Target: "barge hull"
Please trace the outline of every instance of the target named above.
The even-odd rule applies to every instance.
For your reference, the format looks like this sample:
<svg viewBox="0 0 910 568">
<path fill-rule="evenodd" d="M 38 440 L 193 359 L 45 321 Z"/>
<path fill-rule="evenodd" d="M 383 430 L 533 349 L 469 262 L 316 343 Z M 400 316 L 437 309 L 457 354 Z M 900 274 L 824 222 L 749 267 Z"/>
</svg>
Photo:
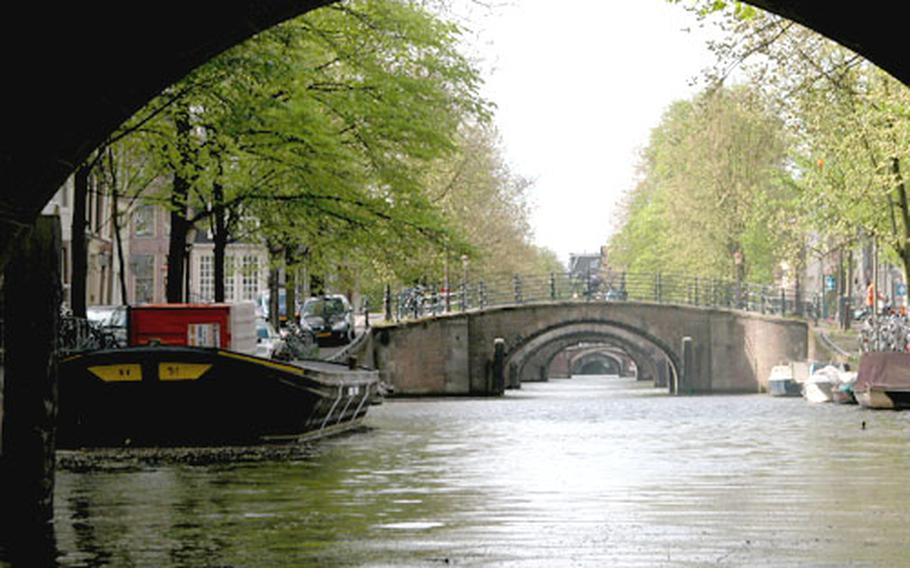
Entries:
<svg viewBox="0 0 910 568">
<path fill-rule="evenodd" d="M 61 362 L 59 386 L 58 445 L 62 447 L 143 445 L 197 445 L 249 443 L 316 437 L 356 426 L 365 415 L 378 384 L 375 371 L 348 371 L 343 367 L 315 370 L 220 349 L 157 346 L 100 351 L 74 356 Z"/>
</svg>

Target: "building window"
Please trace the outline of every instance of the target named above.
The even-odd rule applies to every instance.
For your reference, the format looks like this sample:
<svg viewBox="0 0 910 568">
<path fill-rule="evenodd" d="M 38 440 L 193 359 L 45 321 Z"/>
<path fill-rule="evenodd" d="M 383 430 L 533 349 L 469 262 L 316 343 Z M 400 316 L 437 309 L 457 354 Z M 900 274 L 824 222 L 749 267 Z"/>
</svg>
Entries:
<svg viewBox="0 0 910 568">
<path fill-rule="evenodd" d="M 242 258 L 241 273 L 242 281 L 241 296 L 241 300 L 245 301 L 250 300 L 255 300 L 258 291 L 259 283 L 259 258 L 254 255 L 244 255 Z"/>
<path fill-rule="evenodd" d="M 99 236 L 101 235 L 104 224 L 105 200 L 103 195 L 98 190 L 96 185 L 89 189 L 94 202 L 94 215 L 93 222 L 91 225 L 92 233 Z"/>
<path fill-rule="evenodd" d="M 134 303 L 152 303 L 154 300 L 154 255 L 132 255 L 130 262 L 134 281 Z"/>
<path fill-rule="evenodd" d="M 153 205 L 143 205 L 134 210 L 132 218 L 133 222 L 133 234 L 137 237 L 153 237 L 155 234 L 155 228 L 154 224 L 155 216 L 155 210 Z"/>
<path fill-rule="evenodd" d="M 233 302 L 235 299 L 235 286 L 234 284 L 235 280 L 234 257 L 231 255 L 225 255 L 224 281 L 225 293 L 225 302 Z"/>
<path fill-rule="evenodd" d="M 199 257 L 199 291 L 201 302 L 212 302 L 214 298 L 214 256 L 205 254 Z"/>
</svg>

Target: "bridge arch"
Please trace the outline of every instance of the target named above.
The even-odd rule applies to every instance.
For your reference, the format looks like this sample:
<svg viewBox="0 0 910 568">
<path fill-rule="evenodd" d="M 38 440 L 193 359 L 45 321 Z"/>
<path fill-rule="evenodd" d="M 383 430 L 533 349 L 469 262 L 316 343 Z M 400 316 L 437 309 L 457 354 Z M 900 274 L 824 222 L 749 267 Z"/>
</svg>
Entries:
<svg viewBox="0 0 910 568">
<path fill-rule="evenodd" d="M 658 368 L 653 357 L 653 353 L 640 351 L 630 346 L 624 346 L 614 341 L 608 348 L 623 354 L 622 356 L 633 363 L 637 370 L 637 378 L 640 380 L 651 380 L 655 382 L 655 386 L 666 386 L 666 383 L 661 382 Z M 552 372 L 555 360 L 565 351 L 558 351 L 546 359 L 543 364 L 548 371 Z M 605 342 L 610 341 L 610 337 L 598 336 L 583 336 L 578 339 L 583 343 L 588 343 L 597 341 L 601 341 Z M 568 365 L 567 371 L 571 372 L 571 361 Z M 596 349 L 602 350 L 606 348 L 603 343 L 602 346 Z M 572 345 L 571 343 L 567 349 L 571 349 Z M 614 355 L 619 359 L 620 355 Z"/>
<path fill-rule="evenodd" d="M 153 10 L 146 10 L 139 26 L 130 12 L 110 11 L 105 3 L 95 2 L 54 5 L 49 18 L 47 2 L 10 2 L 2 14 L 21 31 L 4 34 L 0 42 L 5 53 L 19 53 L 26 43 L 49 45 L 50 49 L 36 49 L 10 60 L 7 75 L 16 78 L 20 87 L 7 91 L 7 113 L 0 146 L 0 232 L 4 246 L 20 224 L 29 224 L 74 168 L 131 114 L 164 89 L 219 52 L 279 22 L 329 3 L 331 0 L 244 0 L 228 3 L 209 0 L 190 2 L 158 2 Z M 891 5 L 881 1 L 863 4 L 864 9 L 832 10 L 827 5 L 789 0 L 746 0 L 750 3 L 808 26 L 859 52 L 906 83 L 910 80 L 910 64 L 894 40 L 903 36 L 902 19 L 882 17 Z M 84 65 L 100 52 L 132 65 L 120 65 L 115 80 L 104 65 Z M 60 85 L 87 85 L 91 88 L 68 90 L 65 97 L 59 96 Z"/>
<path fill-rule="evenodd" d="M 592 344 L 571 352 L 567 364 L 570 370 L 583 359 L 590 355 L 596 355 L 612 357 L 618 364 L 622 374 L 629 376 L 636 364 L 633 357 L 629 353 L 618 346 L 614 346 L 609 344 Z"/>
<path fill-rule="evenodd" d="M 644 379 L 657 381 L 657 366 L 653 364 L 652 358 L 655 353 L 638 350 L 634 347 L 629 345 L 625 346 L 614 335 L 581 333 L 582 334 L 568 334 L 550 344 L 531 360 L 525 361 L 523 367 L 517 370 L 515 377 L 516 381 L 530 382 L 548 379 L 555 360 L 562 353 L 576 345 L 590 343 L 601 343 L 600 350 L 604 349 L 607 342 L 611 342 L 612 348 L 625 353 L 627 357 L 633 361 L 638 368 L 647 370 L 644 374 Z M 543 377 L 546 370 L 547 376 Z"/>
<path fill-rule="evenodd" d="M 603 374 L 622 375 L 624 367 L 624 363 L 620 356 L 612 352 L 601 349 L 589 350 L 580 354 L 575 355 L 570 361 L 570 370 L 572 375 L 591 374 Z M 593 365 L 597 367 L 598 371 L 591 370 Z"/>
<path fill-rule="evenodd" d="M 372 341 L 371 359 L 400 394 L 493 394 L 499 392 L 510 377 L 516 386 L 521 380 L 540 379 L 540 367 L 559 350 L 580 342 L 607 342 L 623 348 L 633 356 L 643 375 L 662 383 L 662 377 L 678 379 L 679 393 L 738 393 L 761 392 L 772 367 L 782 360 L 805 360 L 808 352 L 808 325 L 803 321 L 723 309 L 642 302 L 589 302 L 577 300 L 509 305 L 373 327 L 377 341 Z M 684 338 L 689 338 L 692 346 L 691 368 L 683 369 L 681 351 Z M 500 338 L 506 347 L 501 373 L 494 364 L 494 345 Z"/>
<path fill-rule="evenodd" d="M 597 318 L 581 318 L 562 322 L 545 327 L 521 339 L 510 348 L 506 356 L 506 368 L 508 372 L 508 384 L 514 388 L 525 382 L 546 380 L 545 374 L 556 354 L 568 347 L 585 341 L 589 342 L 598 341 L 620 346 L 628 352 L 633 353 L 636 364 L 641 369 L 652 369 L 654 381 L 666 386 L 669 379 L 661 369 L 669 368 L 673 378 L 679 377 L 681 372 L 681 359 L 678 353 L 664 341 L 646 330 L 621 321 Z"/>
</svg>

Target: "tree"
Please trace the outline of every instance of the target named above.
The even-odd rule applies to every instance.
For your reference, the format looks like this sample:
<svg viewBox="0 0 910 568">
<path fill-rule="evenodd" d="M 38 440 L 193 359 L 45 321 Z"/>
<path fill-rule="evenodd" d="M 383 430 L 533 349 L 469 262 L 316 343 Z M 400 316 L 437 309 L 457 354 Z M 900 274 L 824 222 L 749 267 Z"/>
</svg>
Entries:
<svg viewBox="0 0 910 568">
<path fill-rule="evenodd" d="M 728 35 L 713 46 L 719 62 L 713 78 L 724 76 L 735 66 L 761 85 L 764 96 L 785 120 L 794 136 L 791 152 L 798 175 L 794 177 L 799 195 L 798 219 L 805 230 L 820 235 L 820 242 L 829 243 L 837 249 L 855 242 L 860 235 L 869 235 L 889 245 L 894 259 L 901 262 L 906 279 L 910 274 L 910 215 L 902 164 L 910 150 L 910 96 L 903 85 L 853 52 L 797 24 L 775 16 L 759 13 L 749 19 L 737 19 L 728 15 L 719 19 Z"/>
<path fill-rule="evenodd" d="M 168 201 L 172 215 L 168 279 L 168 301 L 178 299 L 187 229 L 214 216 L 222 243 L 229 226 L 222 223 L 225 211 L 233 209 L 258 219 L 262 230 L 282 240 L 305 240 L 314 250 L 338 241 L 323 229 L 327 225 L 348 235 L 347 246 L 377 246 L 371 234 L 379 229 L 405 240 L 432 243 L 451 241 L 444 219 L 429 202 L 420 181 L 425 165 L 453 151 L 458 124 L 467 117 L 484 119 L 488 105 L 478 96 L 478 73 L 457 50 L 458 29 L 410 2 L 361 1 L 332 6 L 284 24 L 217 58 L 163 96 L 172 99 L 175 92 L 187 93 L 170 111 L 171 124 L 162 118 L 147 128 L 161 138 L 157 145 L 175 177 Z"/>
<path fill-rule="evenodd" d="M 693 100 L 674 103 L 652 134 L 650 142 L 643 154 L 641 168 L 642 179 L 625 201 L 622 227 L 611 240 L 611 254 L 614 261 L 633 271 L 693 273 L 738 280 L 768 281 L 783 250 L 780 245 L 785 234 L 773 212 L 789 199 L 785 138 L 782 124 L 765 107 L 754 91 L 746 87 L 709 89 Z"/>
</svg>

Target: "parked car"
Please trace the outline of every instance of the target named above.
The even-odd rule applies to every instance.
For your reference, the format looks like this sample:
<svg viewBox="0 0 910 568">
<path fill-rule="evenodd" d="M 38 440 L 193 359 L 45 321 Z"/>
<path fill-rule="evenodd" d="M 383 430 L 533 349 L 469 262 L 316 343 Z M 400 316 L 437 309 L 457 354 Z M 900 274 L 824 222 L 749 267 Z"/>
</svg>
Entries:
<svg viewBox="0 0 910 568">
<path fill-rule="evenodd" d="M 92 306 L 87 308 L 86 313 L 86 319 L 107 338 L 105 343 L 111 342 L 117 347 L 126 347 L 128 343 L 127 318 L 127 306 L 119 305 L 106 305 L 102 306 Z"/>
<path fill-rule="evenodd" d="M 308 298 L 303 305 L 302 318 L 315 336 L 319 345 L 326 345 L 332 343 L 347 344 L 354 340 L 355 334 L 354 312 L 350 303 L 344 295 L 334 294 Z"/>
<path fill-rule="evenodd" d="M 257 318 L 256 323 L 256 333 L 257 341 L 255 354 L 261 358 L 288 360 L 290 357 L 285 341 L 268 321 L 262 318 Z"/>
<path fill-rule="evenodd" d="M 258 293 L 255 301 L 257 316 L 268 319 L 270 314 L 270 290 L 265 290 Z M 286 298 L 286 289 L 282 286 L 279 290 L 279 316 L 278 320 L 282 328 L 289 319 L 287 313 Z M 299 301 L 297 301 L 295 311 L 292 320 L 296 320 L 299 316 L 300 308 Z"/>
</svg>

